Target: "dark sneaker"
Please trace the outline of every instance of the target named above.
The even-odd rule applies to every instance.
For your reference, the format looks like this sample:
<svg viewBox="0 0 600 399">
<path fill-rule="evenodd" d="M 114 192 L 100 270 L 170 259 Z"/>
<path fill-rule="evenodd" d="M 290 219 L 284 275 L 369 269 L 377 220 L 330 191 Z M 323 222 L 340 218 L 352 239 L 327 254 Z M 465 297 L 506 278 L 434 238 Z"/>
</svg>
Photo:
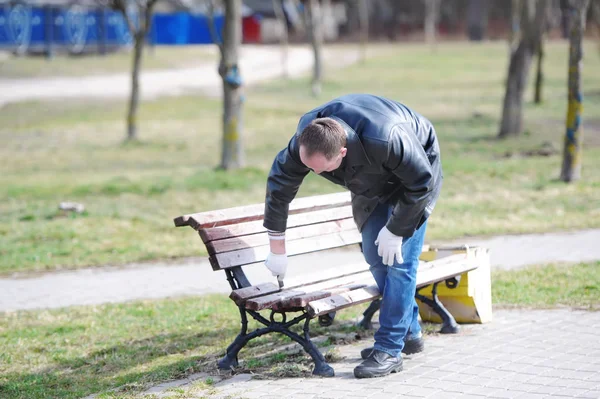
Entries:
<svg viewBox="0 0 600 399">
<path fill-rule="evenodd" d="M 357 378 L 369 378 L 386 376 L 391 373 L 402 371 L 403 365 L 402 357 L 394 357 L 382 351 L 377 350 L 373 350 L 367 359 L 366 359 L 354 369 L 354 376 Z"/>
<path fill-rule="evenodd" d="M 402 353 L 408 355 L 418 353 L 424 351 L 424 341 L 421 336 L 417 338 L 405 341 L 405 344 Z M 367 359 L 372 351 L 373 351 L 373 347 L 369 347 L 371 348 L 366 348 L 361 351 L 361 359 Z"/>
</svg>

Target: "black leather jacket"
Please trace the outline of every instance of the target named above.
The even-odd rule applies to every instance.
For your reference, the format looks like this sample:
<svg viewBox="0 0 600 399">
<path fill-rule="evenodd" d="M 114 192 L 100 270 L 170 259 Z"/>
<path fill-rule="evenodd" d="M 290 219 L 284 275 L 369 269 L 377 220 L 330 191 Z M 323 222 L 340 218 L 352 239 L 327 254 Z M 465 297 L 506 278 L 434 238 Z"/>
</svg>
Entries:
<svg viewBox="0 0 600 399">
<path fill-rule="evenodd" d="M 330 117 L 341 123 L 347 134 L 347 154 L 339 168 L 331 172 L 322 172 L 321 176 L 351 191 L 354 220 L 360 230 L 378 202 L 394 205 L 393 214 L 386 225 L 392 233 L 408 239 L 431 214 L 441 189 L 442 175 L 439 144 L 432 124 L 425 118 L 400 103 L 374 95 L 354 94 L 337 98 L 305 114 L 300 120 L 296 133 L 285 148 L 275 158 L 267 182 L 264 221 L 264 228 L 276 231 L 285 231 L 290 203 L 295 196 L 304 178 L 311 171 L 300 160 L 297 138 L 304 128 L 315 118 Z"/>
</svg>

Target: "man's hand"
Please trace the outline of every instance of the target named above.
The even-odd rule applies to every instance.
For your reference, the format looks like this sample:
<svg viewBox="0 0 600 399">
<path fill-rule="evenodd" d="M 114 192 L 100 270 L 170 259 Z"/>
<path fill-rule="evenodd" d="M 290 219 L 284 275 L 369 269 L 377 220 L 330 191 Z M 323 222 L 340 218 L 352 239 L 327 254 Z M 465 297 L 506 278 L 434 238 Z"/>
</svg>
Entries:
<svg viewBox="0 0 600 399">
<path fill-rule="evenodd" d="M 384 226 L 380 231 L 376 240 L 375 243 L 378 247 L 378 255 L 382 257 L 383 263 L 388 266 L 393 265 L 395 256 L 398 263 L 402 263 L 403 261 L 401 248 L 403 239 L 401 236 L 397 236 L 392 233 Z"/>
<path fill-rule="evenodd" d="M 275 254 L 272 252 L 270 252 L 267 257 L 265 261 L 265 266 L 271 271 L 272 275 L 277 277 L 278 281 L 282 282 L 285 276 L 287 269 L 288 259 L 286 254 Z"/>
</svg>

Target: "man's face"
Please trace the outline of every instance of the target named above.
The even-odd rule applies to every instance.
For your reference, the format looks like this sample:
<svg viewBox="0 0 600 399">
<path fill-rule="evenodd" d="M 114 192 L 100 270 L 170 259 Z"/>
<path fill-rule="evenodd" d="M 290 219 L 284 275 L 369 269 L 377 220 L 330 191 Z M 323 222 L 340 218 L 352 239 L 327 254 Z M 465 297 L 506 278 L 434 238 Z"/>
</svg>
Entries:
<svg viewBox="0 0 600 399">
<path fill-rule="evenodd" d="M 316 153 L 309 157 L 307 155 L 304 146 L 300 146 L 299 152 L 301 161 L 305 165 L 317 174 L 321 174 L 323 172 L 330 172 L 334 170 L 338 169 L 341 164 L 343 159 L 346 155 L 347 151 L 347 147 L 342 147 L 337 155 L 328 160 L 323 154 Z"/>
</svg>

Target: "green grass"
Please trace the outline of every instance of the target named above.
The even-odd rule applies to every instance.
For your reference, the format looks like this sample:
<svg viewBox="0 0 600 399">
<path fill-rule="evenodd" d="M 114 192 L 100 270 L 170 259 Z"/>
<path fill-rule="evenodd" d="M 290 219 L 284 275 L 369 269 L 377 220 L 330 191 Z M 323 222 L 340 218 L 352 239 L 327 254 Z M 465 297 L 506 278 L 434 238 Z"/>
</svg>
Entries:
<svg viewBox="0 0 600 399">
<path fill-rule="evenodd" d="M 141 301 L 133 303 L 75 307 L 65 309 L 0 313 L 0 398 L 7 399 L 77 398 L 102 391 L 100 398 L 138 398 L 147 387 L 202 371 L 216 373 L 214 364 L 239 331 L 239 312 L 225 294 L 199 297 Z M 493 272 L 492 281 L 494 306 L 541 307 L 566 306 L 596 310 L 600 310 L 600 262 L 572 265 L 556 265 L 533 267 L 515 271 Z M 290 343 L 289 339 L 279 335 L 268 335 L 253 340 L 240 354 L 241 370 L 261 377 L 310 376 L 311 359 L 304 355 L 288 357 L 276 351 L 269 353 L 279 345 Z M 340 360 L 335 347 L 354 341 L 354 335 L 370 336 L 368 332 L 359 332 L 352 323 L 359 320 L 364 307 L 358 306 L 339 312 L 332 328 L 319 328 L 313 323 L 311 337 L 324 336 L 325 340 L 319 345 L 331 361 Z M 210 377 L 198 382 L 196 390 L 208 389 L 213 381 Z M 430 334 L 438 330 L 439 325 L 425 323 L 425 331 Z M 249 332 L 259 325 L 250 321 Z M 333 345 L 335 349 L 325 350 Z"/>
<path fill-rule="evenodd" d="M 132 50 L 126 49 L 108 53 L 103 56 L 98 54 L 80 55 L 57 54 L 51 60 L 41 56 L 18 57 L 11 55 L 4 59 L 0 57 L 0 77 L 5 78 L 36 78 L 60 76 L 79 76 L 120 73 L 130 73 L 133 55 Z M 197 66 L 208 63 L 216 63 L 218 59 L 218 51 L 211 46 L 157 46 L 153 48 L 146 48 L 142 60 L 143 70 L 154 70 Z"/>
<path fill-rule="evenodd" d="M 369 92 L 390 96 L 413 107 L 433 121 L 441 141 L 445 177 L 442 195 L 429 224 L 427 239 L 454 239 L 464 236 L 535 232 L 600 227 L 600 75 L 592 72 L 600 69 L 600 60 L 592 42 L 588 44 L 583 78 L 586 133 L 582 181 L 568 185 L 558 182 L 566 108 L 566 67 L 568 48 L 564 42 L 550 42 L 545 60 L 544 104 L 535 107 L 530 87 L 526 93 L 525 134 L 519 139 L 496 141 L 508 52 L 504 42 L 480 44 L 441 44 L 435 54 L 421 45 L 398 45 L 379 48 L 366 64 L 327 73 L 321 98 L 312 98 L 307 79 L 279 81 L 247 89 L 244 113 L 248 168 L 228 173 L 215 170 L 220 160 L 221 105 L 217 100 L 188 96 L 142 102 L 140 110 L 140 143 L 123 145 L 125 101 L 101 102 L 64 101 L 7 105 L 0 109 L 0 258 L 0 274 L 60 269 L 206 254 L 196 234 L 186 228 L 174 229 L 172 219 L 182 214 L 264 201 L 265 180 L 274 155 L 285 146 L 295 130 L 298 119 L 307 110 L 335 96 L 351 92 Z M 340 191 L 324 179 L 309 175 L 298 196 Z M 57 211 L 58 203 L 69 200 L 84 203 L 86 213 L 70 217 Z M 549 157 L 520 156 L 521 152 L 538 148 L 548 141 L 560 151 Z"/>
<path fill-rule="evenodd" d="M 147 301 L 126 304 L 78 307 L 64 309 L 0 314 L 0 395 L 1 399 L 79 398 L 95 392 L 108 392 L 108 396 L 139 391 L 146 387 L 201 371 L 215 372 L 215 362 L 239 332 L 239 311 L 225 295 L 210 295 L 201 297 Z M 273 344 L 288 344 L 290 340 L 281 335 L 272 335 L 254 339 L 241 353 L 242 367 L 250 371 L 281 372 L 272 368 L 274 363 L 283 361 L 281 354 L 273 354 L 265 360 L 255 360 L 253 357 L 273 349 Z M 354 327 L 339 325 L 331 330 L 315 328 L 313 335 L 354 330 Z M 361 308 L 340 314 L 340 320 L 348 320 L 359 315 Z M 259 326 L 256 322 L 250 321 L 249 331 Z M 307 370 L 310 360 L 302 359 Z"/>
<path fill-rule="evenodd" d="M 497 271 L 493 273 L 493 302 L 498 305 L 548 307 L 563 305 L 593 310 L 600 310 L 600 261 L 573 266 L 555 265 L 532 267 L 515 271 Z"/>
</svg>

